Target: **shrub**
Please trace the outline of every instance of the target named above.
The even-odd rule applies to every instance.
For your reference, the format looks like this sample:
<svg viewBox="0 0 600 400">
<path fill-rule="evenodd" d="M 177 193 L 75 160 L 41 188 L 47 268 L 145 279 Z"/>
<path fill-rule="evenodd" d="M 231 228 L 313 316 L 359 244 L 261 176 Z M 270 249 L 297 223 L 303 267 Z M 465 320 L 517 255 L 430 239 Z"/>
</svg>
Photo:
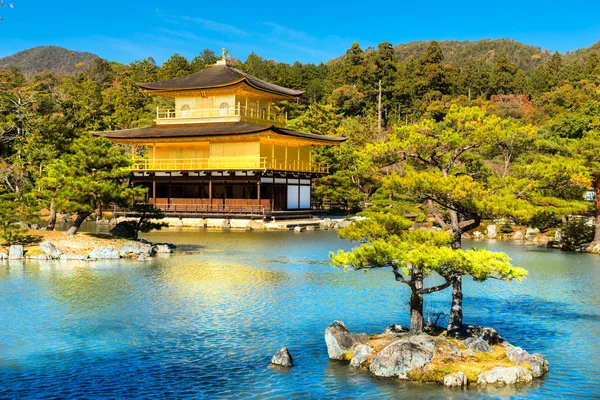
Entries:
<svg viewBox="0 0 600 400">
<path fill-rule="evenodd" d="M 509 234 L 513 232 L 513 227 L 507 222 L 500 226 L 500 233 L 505 234 Z"/>
<path fill-rule="evenodd" d="M 577 219 L 570 221 L 565 225 L 562 240 L 562 251 L 574 251 L 581 245 L 591 242 L 594 237 L 595 230 L 594 226 L 586 225 L 585 221 L 581 219 Z"/>
</svg>

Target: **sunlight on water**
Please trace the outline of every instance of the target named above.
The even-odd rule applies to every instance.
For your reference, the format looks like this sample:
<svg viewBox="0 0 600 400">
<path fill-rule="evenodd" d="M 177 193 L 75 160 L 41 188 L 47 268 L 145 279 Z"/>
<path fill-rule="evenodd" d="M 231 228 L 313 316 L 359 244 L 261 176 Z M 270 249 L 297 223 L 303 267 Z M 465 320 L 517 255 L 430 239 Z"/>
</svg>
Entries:
<svg viewBox="0 0 600 400">
<path fill-rule="evenodd" d="M 489 248 L 508 252 L 517 264 L 531 271 L 524 283 L 465 281 L 465 321 L 496 327 L 509 341 L 548 356 L 551 374 L 529 387 L 471 389 L 463 393 L 435 386 L 375 379 L 342 363 L 328 361 L 323 335 L 324 329 L 335 319 L 343 320 L 352 331 L 377 333 L 391 323 L 408 324 L 408 289 L 394 281 L 390 271 L 357 272 L 337 270 L 327 264 L 328 253 L 352 245 L 337 238 L 335 232 L 211 232 L 190 229 L 149 234 L 149 240 L 175 242 L 183 252 L 146 263 L 127 261 L 62 264 L 58 262 L 0 264 L 0 398 L 97 397 L 257 398 L 274 397 L 299 398 L 443 398 L 522 397 L 543 399 L 578 396 L 588 398 L 600 395 L 600 300 L 597 294 L 600 283 L 600 257 L 587 255 L 569 254 L 500 242 L 486 243 Z M 282 346 L 288 346 L 297 365 L 288 372 L 267 366 L 271 355 Z M 425 309 L 429 316 L 448 307 L 449 291 L 427 297 Z"/>
</svg>

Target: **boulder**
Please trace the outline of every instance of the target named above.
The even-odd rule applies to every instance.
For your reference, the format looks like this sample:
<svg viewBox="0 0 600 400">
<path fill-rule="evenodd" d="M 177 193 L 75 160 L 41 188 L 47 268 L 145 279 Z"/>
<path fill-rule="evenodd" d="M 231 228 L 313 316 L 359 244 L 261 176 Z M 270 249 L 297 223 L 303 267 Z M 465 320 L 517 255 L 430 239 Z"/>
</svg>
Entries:
<svg viewBox="0 0 600 400">
<path fill-rule="evenodd" d="M 119 251 L 112 246 L 99 246 L 91 251 L 88 255 L 89 259 L 93 259 L 97 260 L 102 259 L 119 259 L 120 257 Z"/>
<path fill-rule="evenodd" d="M 488 239 L 495 239 L 497 236 L 497 226 L 492 224 L 487 227 L 487 235 Z"/>
<path fill-rule="evenodd" d="M 470 234 L 466 233 L 462 233 L 461 235 L 461 239 L 468 240 L 472 239 L 472 236 Z"/>
<path fill-rule="evenodd" d="M 558 229 L 555 233 L 554 240 L 557 242 L 561 242 L 563 237 L 562 233 L 560 229 Z"/>
<path fill-rule="evenodd" d="M 326 230 L 332 227 L 332 221 L 330 218 L 326 218 L 321 221 L 320 226 L 321 229 L 325 229 Z"/>
<path fill-rule="evenodd" d="M 466 339 L 465 339 L 463 343 L 467 346 L 479 352 L 495 352 L 495 350 L 490 346 L 488 342 L 483 339 L 479 337 L 470 337 Z"/>
<path fill-rule="evenodd" d="M 526 351 L 520 347 L 511 346 L 507 350 L 507 355 L 509 359 L 513 362 L 521 364 L 521 363 L 525 363 L 529 364 L 532 368 L 532 373 L 533 377 L 540 377 L 548 372 L 548 363 L 544 356 L 538 353 L 531 355 Z"/>
<path fill-rule="evenodd" d="M 353 220 L 349 220 L 343 219 L 345 220 L 341 220 L 337 221 L 337 228 L 335 229 L 340 229 L 348 227 L 354 224 L 354 222 Z"/>
<path fill-rule="evenodd" d="M 409 332 L 409 329 L 397 324 L 391 324 L 386 328 L 382 334 L 383 335 L 396 334 L 405 333 Z"/>
<path fill-rule="evenodd" d="M 41 225 L 36 223 L 37 224 L 32 224 L 31 227 L 32 230 L 40 230 L 42 229 Z"/>
<path fill-rule="evenodd" d="M 524 236 L 522 232 L 520 231 L 518 231 L 514 233 L 512 237 L 513 240 L 523 240 Z"/>
<path fill-rule="evenodd" d="M 24 258 L 24 249 L 22 245 L 11 245 L 9 249 L 9 254 L 8 256 L 9 260 L 19 260 Z"/>
<path fill-rule="evenodd" d="M 119 246 L 118 252 L 121 257 L 135 258 L 141 255 L 149 256 L 153 253 L 153 249 L 151 245 L 137 241 L 128 241 Z"/>
<path fill-rule="evenodd" d="M 539 233 L 540 235 L 540 230 L 537 228 L 527 228 L 526 231 L 525 235 L 528 241 L 529 240 L 533 240 Z"/>
<path fill-rule="evenodd" d="M 479 240 L 483 238 L 484 237 L 482 233 L 479 231 L 475 231 L 471 233 L 473 234 L 472 235 L 475 240 Z"/>
<path fill-rule="evenodd" d="M 496 367 L 490 370 L 484 372 L 478 375 L 477 383 L 482 385 L 491 384 L 504 384 L 504 385 L 520 383 L 528 383 L 532 381 L 533 377 L 531 371 L 521 366 L 517 366 L 513 367 Z"/>
<path fill-rule="evenodd" d="M 121 221 L 112 228 L 109 233 L 114 236 L 129 239 L 135 238 L 135 231 L 134 224 L 129 221 Z"/>
<path fill-rule="evenodd" d="M 466 375 L 462 372 L 457 372 L 455 373 L 449 374 L 444 376 L 444 379 L 443 384 L 448 387 L 465 387 L 468 385 L 468 381 Z"/>
<path fill-rule="evenodd" d="M 325 331 L 325 340 L 327 347 L 328 354 L 330 359 L 343 360 L 352 347 L 357 344 L 365 344 L 368 342 L 368 338 L 366 334 L 351 334 L 342 321 L 334 321 Z"/>
<path fill-rule="evenodd" d="M 506 342 L 504 338 L 500 336 L 498 332 L 494 329 L 475 325 L 463 325 L 461 328 L 461 335 L 468 337 L 478 337 L 484 340 L 491 345 L 502 344 Z"/>
<path fill-rule="evenodd" d="M 303 232 L 307 229 L 305 227 L 297 226 L 294 228 L 294 232 Z"/>
<path fill-rule="evenodd" d="M 306 229 L 306 231 L 313 232 L 311 231 L 315 231 L 315 227 L 313 226 L 307 226 Z"/>
<path fill-rule="evenodd" d="M 48 241 L 44 241 L 39 245 L 41 249 L 44 253 L 52 258 L 59 258 L 62 253 L 63 252 L 59 249 L 52 243 Z"/>
<path fill-rule="evenodd" d="M 171 247 L 167 244 L 158 244 L 154 245 L 154 251 L 158 254 L 168 254 L 173 253 L 173 251 Z"/>
<path fill-rule="evenodd" d="M 368 360 L 370 355 L 374 353 L 374 349 L 366 345 L 360 344 L 353 347 L 353 356 L 350 363 L 351 366 L 358 368 L 362 366 L 364 362 Z"/>
<path fill-rule="evenodd" d="M 292 357 L 287 348 L 283 347 L 285 348 L 282 348 L 274 354 L 270 362 L 270 364 L 276 365 L 289 368 L 293 366 L 293 361 Z"/>
<path fill-rule="evenodd" d="M 408 336 L 396 341 L 386 347 L 372 359 L 369 369 L 372 374 L 381 377 L 397 377 L 401 379 L 407 379 L 407 373 L 417 368 L 420 368 L 430 363 L 433 357 L 435 346 L 434 338 L 425 334 Z"/>
</svg>

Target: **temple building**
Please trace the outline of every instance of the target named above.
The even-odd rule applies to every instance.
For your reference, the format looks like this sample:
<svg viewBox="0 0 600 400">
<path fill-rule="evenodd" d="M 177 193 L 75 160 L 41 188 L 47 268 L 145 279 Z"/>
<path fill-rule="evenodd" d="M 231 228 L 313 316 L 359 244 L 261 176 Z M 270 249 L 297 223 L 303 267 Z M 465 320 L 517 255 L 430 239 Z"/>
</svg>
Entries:
<svg viewBox="0 0 600 400">
<path fill-rule="evenodd" d="M 305 92 L 285 88 L 253 77 L 229 65 L 224 58 L 196 73 L 167 81 L 137 84 L 146 93 L 174 99 L 174 108 L 165 109 L 157 108 L 155 125 L 147 127 L 94 133 L 105 137 L 115 143 L 130 145 L 134 159 L 132 170 L 132 183 L 148 187 L 148 201 L 160 208 L 168 215 L 248 217 L 260 216 L 264 218 L 294 216 L 311 209 L 311 187 L 313 179 L 328 173 L 328 165 L 313 161 L 312 150 L 314 146 L 332 146 L 343 142 L 345 138 L 299 132 L 287 129 L 287 115 L 278 111 L 277 102 L 296 99 Z"/>
</svg>

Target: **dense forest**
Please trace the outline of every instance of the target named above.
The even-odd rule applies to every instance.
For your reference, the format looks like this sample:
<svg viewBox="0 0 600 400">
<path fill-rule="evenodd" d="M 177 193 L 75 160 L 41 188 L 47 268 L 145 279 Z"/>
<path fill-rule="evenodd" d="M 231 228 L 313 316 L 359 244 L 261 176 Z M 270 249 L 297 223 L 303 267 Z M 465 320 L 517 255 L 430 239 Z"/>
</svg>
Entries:
<svg viewBox="0 0 600 400">
<path fill-rule="evenodd" d="M 548 53 L 510 41 L 495 43 L 497 52 L 484 42 L 470 48 L 459 42 L 430 42 L 409 48 L 385 42 L 366 50 L 354 42 L 342 57 L 324 64 L 276 63 L 251 53 L 244 62 L 231 58 L 230 64 L 259 78 L 307 92 L 301 100 L 280 105 L 291 116 L 290 127 L 313 133 L 344 136 L 349 140 L 336 149 L 317 150 L 316 158 L 331 164 L 331 175 L 320 180 L 314 188 L 315 203 L 342 203 L 356 210 L 375 209 L 434 216 L 440 227 L 453 226 L 455 236 L 477 225 L 484 218 L 503 218 L 544 229 L 566 223 L 566 215 L 597 213 L 592 202 L 582 200 L 588 191 L 598 186 L 600 131 L 600 56 L 597 48 L 565 55 Z M 166 80 L 196 72 L 215 62 L 215 53 L 208 48 L 191 60 L 176 54 L 159 66 L 150 58 L 124 65 L 95 58 L 68 76 L 46 72 L 28 75 L 15 66 L 0 72 L 0 229 L 7 229 L 16 221 L 29 220 L 43 209 L 75 214 L 84 219 L 104 205 L 140 195 L 140 191 L 123 191 L 121 183 L 127 160 L 120 148 L 90 136 L 88 132 L 151 125 L 157 105 L 167 105 L 169 100 L 147 96 L 138 89 L 135 83 Z"/>
</svg>

